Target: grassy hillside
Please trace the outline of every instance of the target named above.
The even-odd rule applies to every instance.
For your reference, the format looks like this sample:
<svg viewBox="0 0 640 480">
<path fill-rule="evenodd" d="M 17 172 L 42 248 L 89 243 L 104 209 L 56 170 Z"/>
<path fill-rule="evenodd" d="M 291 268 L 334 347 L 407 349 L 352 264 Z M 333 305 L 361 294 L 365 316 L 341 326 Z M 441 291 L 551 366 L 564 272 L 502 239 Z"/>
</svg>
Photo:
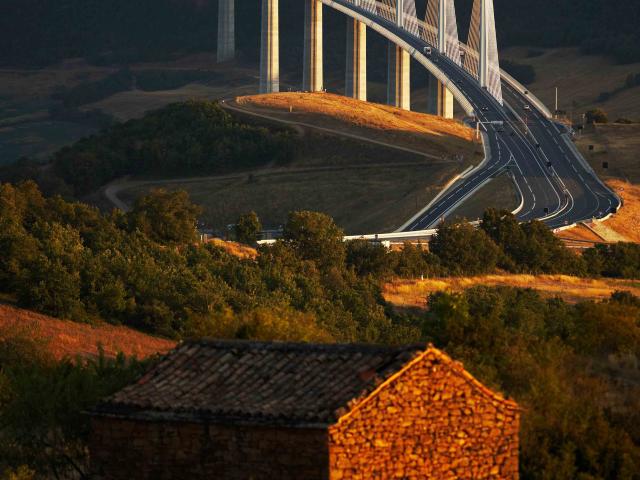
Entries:
<svg viewBox="0 0 640 480">
<path fill-rule="evenodd" d="M 304 209 L 328 212 L 350 234 L 390 230 L 399 226 L 433 198 L 449 179 L 469 165 L 478 163 L 482 160 L 481 146 L 472 140 L 473 131 L 457 122 L 376 104 L 370 104 L 330 94 L 281 94 L 272 96 L 242 97 L 238 102 L 241 107 L 255 113 L 266 114 L 277 120 L 271 120 L 246 114 L 241 115 L 242 121 L 265 125 L 282 125 L 277 119 L 317 126 L 323 130 L 306 126 L 297 128 L 299 145 L 294 159 L 286 165 L 271 165 L 234 174 L 204 177 L 155 180 L 139 179 L 127 180 L 114 187 L 119 198 L 130 204 L 138 197 L 156 187 L 187 190 L 195 201 L 204 207 L 203 222 L 217 230 L 223 229 L 247 211 L 256 210 L 265 226 L 277 226 L 283 223 L 289 210 Z M 390 146 L 367 142 L 369 138 Z M 409 151 L 394 149 L 393 145 L 400 145 Z"/>
<path fill-rule="evenodd" d="M 241 106 L 256 111 L 266 111 L 288 121 L 308 123 L 322 127 L 326 127 L 388 143 L 418 150 L 429 155 L 451 156 L 457 154 L 469 154 L 469 143 L 474 141 L 474 131 L 459 122 L 416 112 L 410 112 L 386 105 L 364 102 L 350 98 L 332 94 L 318 93 L 278 93 L 280 94 L 259 95 L 237 98 L 236 102 Z"/>
<path fill-rule="evenodd" d="M 604 227 L 609 228 L 631 241 L 640 242 L 640 161 L 640 124 L 628 125 L 619 125 L 598 125 L 587 128 L 577 142 L 579 148 L 601 178 L 623 198 L 624 206 L 619 213 L 603 223 Z M 608 169 L 603 168 L 603 162 L 608 162 Z"/>
<path fill-rule="evenodd" d="M 113 358 L 119 353 L 123 353 L 128 357 L 137 357 L 139 360 L 158 353 L 165 353 L 175 346 L 175 342 L 147 335 L 127 327 L 104 324 L 93 325 L 80 323 L 54 318 L 27 310 L 17 308 L 7 305 L 0 305 L 0 341 L 8 335 L 22 335 L 32 339 L 41 344 L 44 349 L 57 359 L 81 357 L 86 358 L 97 358 L 101 349 L 106 357 Z"/>
<path fill-rule="evenodd" d="M 419 280 L 395 280 L 385 285 L 383 291 L 384 298 L 396 307 L 407 307 L 424 308 L 428 307 L 428 296 L 436 292 L 460 292 L 476 286 L 499 287 L 530 288 L 536 290 L 542 298 L 553 298 L 558 297 L 569 303 L 600 300 L 608 298 L 616 291 L 623 291 L 628 292 L 636 296 L 640 296 L 640 282 L 631 280 L 595 279 L 584 278 L 561 275 L 524 275 L 494 274 L 475 277 L 460 277 L 438 278 Z"/>
<path fill-rule="evenodd" d="M 574 121 L 579 122 L 581 113 L 593 108 L 601 108 L 608 112 L 611 121 L 624 117 L 640 121 L 640 85 L 629 89 L 624 88 L 628 74 L 640 74 L 640 62 L 628 64 L 617 64 L 613 59 L 599 55 L 588 56 L 576 48 L 560 48 L 544 49 L 528 47 L 507 48 L 501 52 L 501 59 L 515 61 L 519 64 L 533 66 L 535 73 L 535 81 L 527 86 L 551 109 L 554 109 L 555 95 L 555 87 L 559 88 L 559 109 L 573 116 Z M 611 95 L 600 97 L 607 93 Z"/>
</svg>

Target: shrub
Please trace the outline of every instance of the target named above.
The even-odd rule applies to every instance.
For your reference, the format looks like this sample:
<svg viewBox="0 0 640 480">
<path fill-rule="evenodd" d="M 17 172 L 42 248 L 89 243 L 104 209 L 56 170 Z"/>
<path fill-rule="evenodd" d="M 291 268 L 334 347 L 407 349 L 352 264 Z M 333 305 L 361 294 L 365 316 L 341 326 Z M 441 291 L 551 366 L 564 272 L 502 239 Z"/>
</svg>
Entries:
<svg viewBox="0 0 640 480">
<path fill-rule="evenodd" d="M 592 124 L 597 123 L 604 124 L 608 123 L 608 118 L 607 113 L 600 109 L 594 109 L 586 112 L 585 116 L 587 124 Z"/>
<path fill-rule="evenodd" d="M 437 233 L 430 243 L 430 251 L 438 257 L 443 267 L 453 275 L 473 275 L 487 273 L 494 271 L 501 253 L 500 249 L 482 229 L 477 229 L 466 223 L 443 223 L 437 228 Z"/>
</svg>

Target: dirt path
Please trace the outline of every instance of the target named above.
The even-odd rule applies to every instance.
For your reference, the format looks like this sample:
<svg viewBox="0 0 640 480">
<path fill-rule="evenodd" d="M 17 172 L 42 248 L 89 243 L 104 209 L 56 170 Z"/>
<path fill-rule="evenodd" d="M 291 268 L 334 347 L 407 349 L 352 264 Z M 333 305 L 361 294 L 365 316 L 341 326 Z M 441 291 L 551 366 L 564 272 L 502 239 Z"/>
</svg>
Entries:
<svg viewBox="0 0 640 480">
<path fill-rule="evenodd" d="M 299 128 L 302 127 L 313 129 L 334 135 L 358 140 L 366 143 L 370 143 L 405 152 L 436 160 L 442 160 L 441 156 L 429 154 L 418 150 L 399 146 L 395 144 L 380 141 L 367 137 L 329 128 L 302 122 L 285 120 L 278 117 L 257 112 L 247 108 L 239 106 L 235 101 L 223 100 L 220 105 L 225 109 L 284 124 Z"/>
</svg>

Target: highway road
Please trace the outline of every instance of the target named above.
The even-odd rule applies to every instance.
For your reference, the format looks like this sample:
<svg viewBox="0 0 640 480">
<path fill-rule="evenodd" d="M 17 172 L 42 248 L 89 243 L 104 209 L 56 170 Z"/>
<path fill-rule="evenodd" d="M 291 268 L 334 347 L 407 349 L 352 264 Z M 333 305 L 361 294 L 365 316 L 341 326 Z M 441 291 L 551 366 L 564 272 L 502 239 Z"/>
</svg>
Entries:
<svg viewBox="0 0 640 480">
<path fill-rule="evenodd" d="M 477 80 L 448 58 L 439 54 L 433 46 L 389 21 L 343 0 L 336 1 L 379 24 L 412 46 L 421 55 L 425 46 L 431 46 L 433 53 L 426 58 L 437 64 L 438 68 L 456 85 L 473 106 L 475 115 L 485 131 L 485 147 L 490 153 L 488 160 L 468 175 L 454 183 L 429 208 L 403 227 L 402 231 L 418 231 L 433 228 L 463 202 L 495 176 L 507 170 L 514 181 L 522 200 L 522 205 L 516 215 L 520 221 L 540 219 L 552 228 L 556 228 L 593 218 L 601 218 L 616 210 L 620 205 L 618 197 L 601 182 L 572 144 L 567 128 L 548 118 L 531 102 L 527 95 L 516 90 L 503 80 L 503 106 L 481 86 Z M 504 122 L 502 126 L 489 122 Z"/>
</svg>

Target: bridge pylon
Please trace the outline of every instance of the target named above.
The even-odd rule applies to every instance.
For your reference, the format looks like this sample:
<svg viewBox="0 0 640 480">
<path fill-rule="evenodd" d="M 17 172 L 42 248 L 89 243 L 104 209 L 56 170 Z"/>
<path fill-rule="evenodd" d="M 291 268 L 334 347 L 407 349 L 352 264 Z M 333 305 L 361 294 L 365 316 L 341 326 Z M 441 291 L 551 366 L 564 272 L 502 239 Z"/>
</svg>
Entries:
<svg viewBox="0 0 640 480">
<path fill-rule="evenodd" d="M 323 33 L 322 4 L 321 0 L 305 0 L 304 56 L 303 61 L 303 90 L 313 92 L 321 91 L 323 88 Z"/>
<path fill-rule="evenodd" d="M 464 63 L 464 68 L 479 81 L 480 85 L 502 104 L 501 76 L 499 62 L 496 33 L 493 0 L 474 0 L 470 27 L 467 42 L 467 48 Z"/>
<path fill-rule="evenodd" d="M 422 35 L 425 40 L 435 46 L 441 54 L 445 55 L 457 64 L 461 66 L 461 60 L 455 7 L 454 0 L 428 0 L 424 26 Z"/>
<path fill-rule="evenodd" d="M 219 0 L 218 9 L 217 53 L 216 61 L 219 63 L 235 59 L 235 0 Z"/>
<path fill-rule="evenodd" d="M 260 93 L 270 93 L 279 92 L 279 8 L 278 0 L 262 0 L 261 35 L 260 76 Z"/>
<path fill-rule="evenodd" d="M 393 43 L 389 42 L 388 47 L 388 58 L 387 103 L 394 106 L 410 111 L 410 56 L 408 52 Z"/>
<path fill-rule="evenodd" d="M 454 98 L 452 93 L 433 75 L 429 75 L 428 94 L 428 113 L 450 119 L 454 118 Z"/>
<path fill-rule="evenodd" d="M 347 18 L 346 60 L 345 95 L 360 100 L 367 101 L 367 74 L 366 70 L 367 66 L 366 55 L 366 25 L 358 20 Z"/>
</svg>

